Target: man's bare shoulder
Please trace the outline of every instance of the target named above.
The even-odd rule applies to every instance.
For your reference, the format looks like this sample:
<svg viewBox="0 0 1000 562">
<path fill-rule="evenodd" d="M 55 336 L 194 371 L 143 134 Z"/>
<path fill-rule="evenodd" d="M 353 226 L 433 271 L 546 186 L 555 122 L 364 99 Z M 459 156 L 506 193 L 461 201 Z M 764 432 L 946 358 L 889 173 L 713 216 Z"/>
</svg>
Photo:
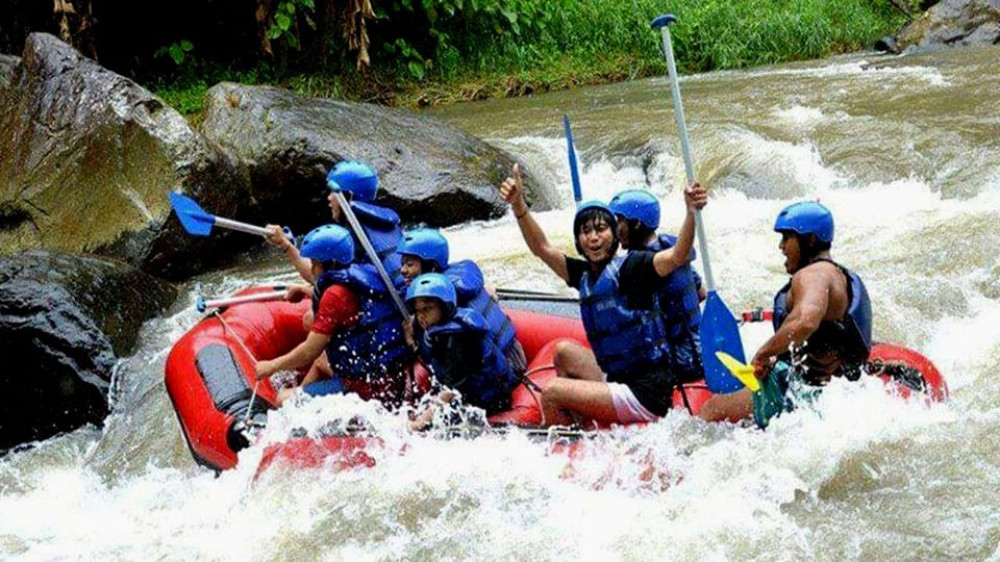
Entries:
<svg viewBox="0 0 1000 562">
<path fill-rule="evenodd" d="M 805 290 L 819 288 L 826 288 L 843 284 L 844 277 L 841 271 L 835 264 L 824 261 L 812 264 L 797 271 L 792 277 L 792 286 L 793 290 L 797 288 Z"/>
</svg>

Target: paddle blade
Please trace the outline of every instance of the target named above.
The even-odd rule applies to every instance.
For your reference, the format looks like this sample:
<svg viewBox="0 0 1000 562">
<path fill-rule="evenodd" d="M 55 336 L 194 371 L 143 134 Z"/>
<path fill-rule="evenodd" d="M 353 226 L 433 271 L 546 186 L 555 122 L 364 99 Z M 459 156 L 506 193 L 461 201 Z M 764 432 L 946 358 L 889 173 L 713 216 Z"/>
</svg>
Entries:
<svg viewBox="0 0 1000 562">
<path fill-rule="evenodd" d="M 717 351 L 715 355 L 730 372 L 734 376 L 742 382 L 744 386 L 753 392 L 757 392 L 760 388 L 760 382 L 756 377 L 752 366 L 744 364 L 725 352 L 721 351 Z"/>
<path fill-rule="evenodd" d="M 184 229 L 190 234 L 198 236 L 207 236 L 211 231 L 215 221 L 215 217 L 206 213 L 195 201 L 181 194 L 171 191 L 169 194 L 171 204 Z"/>
<path fill-rule="evenodd" d="M 745 359 L 737 323 L 734 316 L 715 291 L 709 291 L 703 312 L 700 331 L 706 385 L 713 393 L 722 394 L 734 392 L 743 388 L 743 383 L 733 376 L 717 357 L 716 352 L 722 351 L 735 358 L 742 363 Z"/>
</svg>

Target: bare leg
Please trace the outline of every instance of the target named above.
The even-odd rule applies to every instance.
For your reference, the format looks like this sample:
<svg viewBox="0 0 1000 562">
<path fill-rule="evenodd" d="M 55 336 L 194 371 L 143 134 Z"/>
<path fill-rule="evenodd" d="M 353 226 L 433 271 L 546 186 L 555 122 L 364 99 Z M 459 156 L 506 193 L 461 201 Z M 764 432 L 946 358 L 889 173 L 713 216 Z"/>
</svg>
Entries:
<svg viewBox="0 0 1000 562">
<path fill-rule="evenodd" d="M 549 425 L 569 425 L 574 421 L 570 413 L 576 413 L 588 418 L 603 422 L 618 422 L 618 416 L 613 403 L 610 388 L 604 382 L 556 377 L 551 380 L 543 390 L 541 399 L 545 422 Z"/>
<path fill-rule="evenodd" d="M 747 388 L 733 393 L 715 395 L 704 403 L 698 415 L 701 419 L 708 421 L 729 421 L 733 422 L 752 417 L 753 413 L 753 401 L 752 394 Z"/>
<path fill-rule="evenodd" d="M 590 381 L 603 382 L 605 378 L 604 374 L 597 362 L 593 351 L 575 342 L 566 340 L 558 342 L 555 347 L 553 361 L 558 377 L 586 380 Z"/>
</svg>

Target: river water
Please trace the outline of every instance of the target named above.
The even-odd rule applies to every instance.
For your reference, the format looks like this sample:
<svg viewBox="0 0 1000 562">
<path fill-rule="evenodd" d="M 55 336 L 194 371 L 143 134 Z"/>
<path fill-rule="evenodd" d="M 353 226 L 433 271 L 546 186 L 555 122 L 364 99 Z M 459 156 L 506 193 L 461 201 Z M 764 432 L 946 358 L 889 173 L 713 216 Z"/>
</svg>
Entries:
<svg viewBox="0 0 1000 562">
<path fill-rule="evenodd" d="M 118 366 L 111 414 L 103 428 L 80 429 L 0 459 L 0 558 L 23 560 L 728 560 L 1000 560 L 1000 384 L 995 373 L 1000 354 L 1000 50 L 996 47 L 899 58 L 859 55 L 745 71 L 683 77 L 682 88 L 698 176 L 710 189 L 711 201 L 703 214 L 718 291 L 732 309 L 765 305 L 785 279 L 772 221 L 777 211 L 792 200 L 817 197 L 834 211 L 838 227 L 833 256 L 863 276 L 875 304 L 875 338 L 907 345 L 930 357 L 949 381 L 951 402 L 934 406 L 888 398 L 878 384 L 833 384 L 814 408 L 778 418 L 766 432 L 725 424 L 708 425 L 676 412 L 650 428 L 601 440 L 567 470 L 566 459 L 519 435 L 453 441 L 407 435 L 400 421 L 350 397 L 327 398 L 273 414 L 265 438 L 281 441 L 294 426 L 312 427 L 331 415 L 365 414 L 386 442 L 373 469 L 343 472 L 275 467 L 254 478 L 261 445 L 244 451 L 238 467 L 217 477 L 192 462 L 162 383 L 164 361 L 172 343 L 200 319 L 193 306 L 197 294 L 220 295 L 256 282 L 291 279 L 279 256 L 267 252 L 245 258 L 243 265 L 194 280 L 174 308 L 144 326 L 138 351 Z M 467 104 L 435 111 L 443 118 L 516 154 L 561 194 L 564 206 L 538 215 L 550 238 L 571 253 L 571 196 L 560 118 L 567 112 L 573 120 L 585 197 L 606 198 L 624 186 L 645 186 L 662 198 L 664 230 L 676 229 L 682 217 L 682 168 L 666 80 L 654 79 L 519 99 Z M 526 251 L 510 215 L 446 230 L 454 258 L 476 258 L 496 286 L 566 293 L 567 289 Z M 746 333 L 750 352 L 767 331 Z M 651 464 L 653 480 L 637 477 Z"/>
</svg>

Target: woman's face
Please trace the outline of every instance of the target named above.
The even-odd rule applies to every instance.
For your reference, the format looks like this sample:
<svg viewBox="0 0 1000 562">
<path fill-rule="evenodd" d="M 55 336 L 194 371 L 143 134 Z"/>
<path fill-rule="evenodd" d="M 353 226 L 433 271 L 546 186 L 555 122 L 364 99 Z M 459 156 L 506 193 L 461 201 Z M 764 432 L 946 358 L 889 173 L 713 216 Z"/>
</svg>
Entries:
<svg viewBox="0 0 1000 562">
<path fill-rule="evenodd" d="M 577 237 L 577 241 L 586 259 L 592 263 L 600 263 L 612 259 L 614 251 L 614 233 L 611 226 L 603 216 L 597 216 L 582 224 Z"/>
<path fill-rule="evenodd" d="M 422 262 L 420 258 L 416 256 L 406 254 L 402 254 L 400 273 L 407 285 L 417 276 L 423 273 L 422 268 Z"/>
</svg>

